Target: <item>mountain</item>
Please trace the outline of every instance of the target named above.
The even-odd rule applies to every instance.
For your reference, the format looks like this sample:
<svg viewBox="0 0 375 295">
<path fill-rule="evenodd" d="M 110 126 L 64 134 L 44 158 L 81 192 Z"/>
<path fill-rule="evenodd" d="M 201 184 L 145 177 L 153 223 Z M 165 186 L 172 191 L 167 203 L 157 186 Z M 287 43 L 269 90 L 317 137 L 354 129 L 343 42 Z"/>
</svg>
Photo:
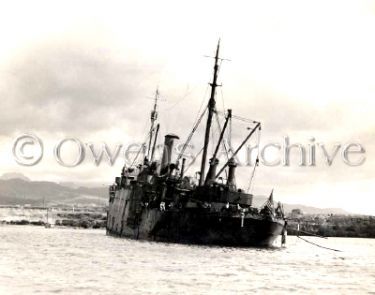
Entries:
<svg viewBox="0 0 375 295">
<path fill-rule="evenodd" d="M 26 177 L 21 174 L 13 173 L 7 173 L 5 180 L 3 175 L 0 179 L 0 205 L 18 205 L 29 204 L 35 206 L 42 206 L 44 202 L 47 205 L 56 205 L 60 204 L 67 205 L 88 206 L 103 206 L 107 204 L 108 198 L 108 186 L 94 187 L 82 186 L 81 184 L 69 183 L 57 183 L 45 181 L 31 181 Z M 306 214 L 350 214 L 341 208 L 319 208 L 297 204 L 284 204 L 285 213 L 290 213 L 292 209 L 300 209 Z M 260 207 L 266 202 L 268 197 L 264 196 L 255 196 L 253 202 L 254 207 Z"/>
<path fill-rule="evenodd" d="M 322 214 L 326 215 L 328 214 L 343 215 L 347 215 L 351 214 L 351 213 L 344 210 L 345 209 L 337 208 L 320 208 L 309 206 L 298 204 L 283 204 L 285 212 L 289 213 L 294 209 L 301 209 L 304 214 Z"/>
<path fill-rule="evenodd" d="M 21 179 L 25 181 L 30 181 L 30 179 L 21 173 L 7 173 L 3 174 L 0 178 L 0 179 L 4 180 L 15 179 Z"/>
<path fill-rule="evenodd" d="M 350 214 L 350 213 L 340 208 L 321 208 L 310 206 L 298 204 L 291 204 L 283 203 L 283 205 L 285 213 L 289 213 L 294 209 L 301 209 L 304 214 L 329 214 L 346 215 Z M 261 207 L 267 201 L 268 197 L 264 196 L 254 196 L 253 201 L 253 205 L 256 207 Z"/>
<path fill-rule="evenodd" d="M 52 182 L 42 181 L 28 181 L 18 178 L 13 178 L 11 179 L 0 179 L 0 205 L 18 205 L 29 204 L 35 206 L 41 206 L 44 202 L 46 205 L 71 204 L 89 206 L 102 206 L 106 204 L 108 197 L 108 187 L 103 187 L 91 188 L 83 187 L 73 188 Z"/>
</svg>

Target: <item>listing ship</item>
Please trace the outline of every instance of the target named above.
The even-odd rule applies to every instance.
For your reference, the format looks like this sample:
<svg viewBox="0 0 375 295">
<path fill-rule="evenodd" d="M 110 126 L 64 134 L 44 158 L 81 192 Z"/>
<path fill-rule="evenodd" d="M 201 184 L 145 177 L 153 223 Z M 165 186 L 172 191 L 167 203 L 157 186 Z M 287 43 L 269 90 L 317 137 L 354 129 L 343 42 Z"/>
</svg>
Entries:
<svg viewBox="0 0 375 295">
<path fill-rule="evenodd" d="M 109 187 L 109 204 L 107 216 L 107 234 L 116 236 L 136 239 L 175 243 L 253 247 L 270 247 L 280 234 L 285 239 L 286 225 L 282 204 L 278 203 L 275 207 L 272 192 L 265 204 L 259 208 L 253 206 L 253 195 L 237 187 L 235 175 L 237 164 L 235 159 L 237 154 L 253 134 L 261 126 L 259 122 L 253 121 L 254 126 L 239 147 L 229 155 L 225 164 L 219 169 L 218 148 L 226 145 L 223 139 L 226 130 L 235 116 L 228 110 L 212 157 L 207 161 L 208 151 L 213 118 L 218 112 L 216 108 L 216 91 L 220 57 L 219 58 L 220 40 L 214 58 L 214 67 L 210 98 L 207 106 L 195 124 L 176 161 L 172 162 L 172 153 L 175 140 L 179 139 L 177 135 L 169 134 L 165 135 L 163 154 L 160 162 L 154 160 L 155 150 L 159 129 L 157 122 L 157 111 L 158 91 L 156 92 L 154 108 L 151 113 L 151 125 L 142 163 L 137 166 L 124 167 L 121 172 L 121 176 L 116 178 L 114 184 Z M 207 112 L 207 116 L 201 160 L 200 171 L 193 177 L 184 175 L 187 164 L 183 154 L 193 135 Z M 224 171 L 226 175 L 226 179 L 220 176 Z M 209 164 L 207 174 L 205 164 Z"/>
</svg>

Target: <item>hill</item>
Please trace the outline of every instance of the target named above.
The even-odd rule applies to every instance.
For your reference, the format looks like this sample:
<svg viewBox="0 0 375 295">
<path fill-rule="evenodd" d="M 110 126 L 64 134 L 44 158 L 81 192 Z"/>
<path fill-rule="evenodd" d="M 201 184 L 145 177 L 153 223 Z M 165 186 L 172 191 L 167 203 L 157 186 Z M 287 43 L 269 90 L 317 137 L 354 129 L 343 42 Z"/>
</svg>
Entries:
<svg viewBox="0 0 375 295">
<path fill-rule="evenodd" d="M 83 187 L 73 188 L 52 182 L 42 181 L 28 181 L 18 178 L 14 178 L 12 179 L 0 179 L 0 205 L 18 205 L 29 204 L 35 206 L 64 204 L 73 204 L 87 206 L 102 206 L 106 204 L 108 188 L 106 187 L 101 187 L 91 188 Z"/>
</svg>

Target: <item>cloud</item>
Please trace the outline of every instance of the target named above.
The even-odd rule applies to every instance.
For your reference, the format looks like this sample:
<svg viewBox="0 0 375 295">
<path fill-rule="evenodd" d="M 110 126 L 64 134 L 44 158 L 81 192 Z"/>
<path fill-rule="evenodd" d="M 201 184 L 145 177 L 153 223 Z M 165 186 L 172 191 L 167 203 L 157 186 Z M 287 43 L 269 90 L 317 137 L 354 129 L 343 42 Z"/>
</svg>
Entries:
<svg viewBox="0 0 375 295">
<path fill-rule="evenodd" d="M 126 125 L 135 121 L 139 115 L 139 102 L 146 102 L 145 97 L 155 85 L 155 74 L 158 67 L 154 64 L 144 64 L 129 57 L 120 60 L 109 54 L 106 55 L 96 48 L 90 48 L 89 44 L 72 44 L 61 42 L 45 42 L 22 52 L 3 66 L 0 77 L 3 82 L 0 91 L 2 103 L 2 115 L 0 121 L 0 135 L 10 134 L 17 130 L 22 131 L 26 130 L 56 132 L 64 132 L 74 130 L 81 133 L 92 132 L 108 129 L 116 124 Z"/>
</svg>

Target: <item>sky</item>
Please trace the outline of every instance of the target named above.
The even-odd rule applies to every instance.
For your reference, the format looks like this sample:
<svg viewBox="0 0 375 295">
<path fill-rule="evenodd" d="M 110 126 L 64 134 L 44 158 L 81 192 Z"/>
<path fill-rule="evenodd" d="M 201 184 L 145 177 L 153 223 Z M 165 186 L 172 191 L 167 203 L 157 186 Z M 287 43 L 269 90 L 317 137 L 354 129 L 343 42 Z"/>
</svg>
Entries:
<svg viewBox="0 0 375 295">
<path fill-rule="evenodd" d="M 159 87 L 162 99 L 159 104 L 160 134 L 174 133 L 180 135 L 180 143 L 186 139 L 201 108 L 208 100 L 207 88 L 212 76 L 213 60 L 204 56 L 213 56 L 217 42 L 221 38 L 221 57 L 228 59 L 221 63 L 219 77 L 220 88 L 217 92 L 218 109 L 232 108 L 235 115 L 262 122 L 261 144 L 273 143 L 282 144 L 286 135 L 292 143 L 301 143 L 306 149 L 311 142 L 323 144 L 330 155 L 337 144 L 341 145 L 331 166 L 325 163 L 322 147 L 316 146 L 316 166 L 298 167 L 298 150 L 292 151 L 291 166 L 258 167 L 252 185 L 253 194 L 268 195 L 274 188 L 274 197 L 284 202 L 326 207 L 338 207 L 354 213 L 375 214 L 375 202 L 373 197 L 374 164 L 375 48 L 375 1 L 68 1 L 13 1 L 2 5 L 0 12 L 0 102 L 2 113 L 0 117 L 0 173 L 19 172 L 34 180 L 110 184 L 124 163 L 120 158 L 112 167 L 104 161 L 97 167 L 87 147 L 84 161 L 75 168 L 62 167 L 54 158 L 53 149 L 64 138 L 78 138 L 83 144 L 92 143 L 98 147 L 104 142 L 113 150 L 118 143 L 125 146 L 143 141 L 149 127 L 149 114 L 155 89 Z M 35 134 L 43 141 L 44 153 L 40 163 L 31 167 L 18 165 L 11 151 L 17 137 L 25 133 Z M 366 152 L 351 156 L 353 161 L 365 157 L 363 165 L 351 166 L 344 163 L 342 154 L 345 144 L 359 143 Z M 237 183 L 246 188 L 253 168 L 241 166 L 238 170 Z M 236 122 L 234 126 L 234 145 L 238 145 L 246 133 L 246 125 Z M 74 161 L 75 146 L 67 142 L 64 161 Z M 193 142 L 198 148 L 202 143 L 202 130 L 198 130 Z M 269 148 L 269 160 L 280 157 L 276 149 Z M 248 144 L 255 144 L 257 140 L 253 139 Z"/>
</svg>

